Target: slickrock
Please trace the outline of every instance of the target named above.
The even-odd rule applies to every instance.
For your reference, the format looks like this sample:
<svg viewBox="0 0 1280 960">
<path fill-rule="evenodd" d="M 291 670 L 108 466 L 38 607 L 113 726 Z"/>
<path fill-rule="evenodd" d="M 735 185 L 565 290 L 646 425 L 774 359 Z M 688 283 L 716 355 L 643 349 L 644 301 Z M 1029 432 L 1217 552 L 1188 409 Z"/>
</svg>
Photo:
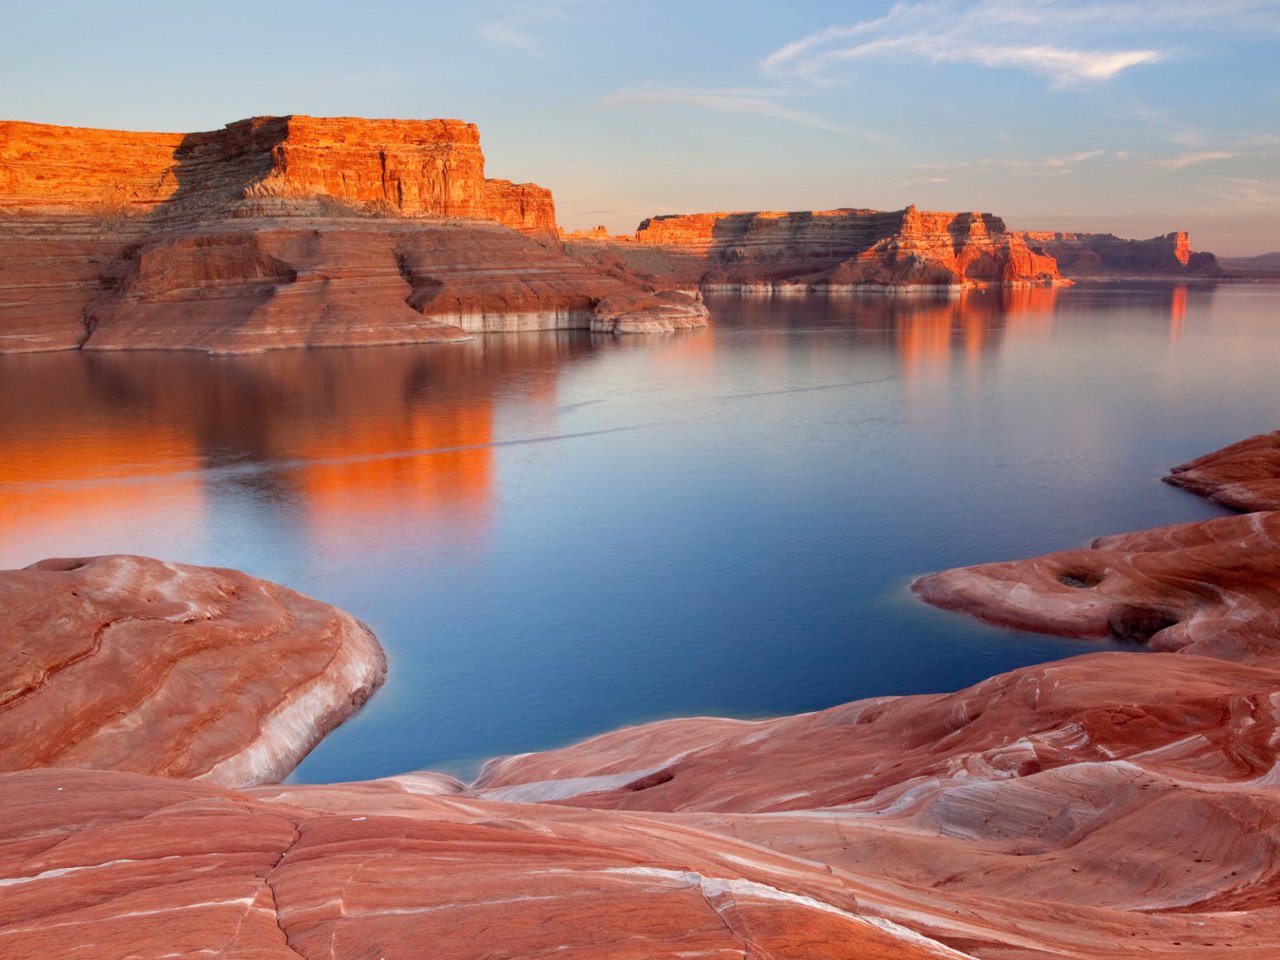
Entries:
<svg viewBox="0 0 1280 960">
<path fill-rule="evenodd" d="M 575 252 L 607 267 L 623 265 L 653 283 L 664 278 L 670 286 L 800 293 L 816 290 L 871 286 L 946 286 L 1051 285 L 1062 282 L 1052 258 L 1033 251 L 992 214 L 925 212 L 911 206 L 896 212 L 851 209 L 805 212 L 707 213 L 653 217 L 642 222 L 632 243 L 591 237 L 570 244 Z"/>
<path fill-rule="evenodd" d="M 488 957 L 632 958 L 768 956 L 840 960 L 949 960 L 965 956 L 858 907 L 850 882 L 820 866 L 678 825 L 423 794 L 399 781 L 237 793 L 219 788 L 112 772 L 44 770 L 0 775 L 0 952 L 9 959 L 84 955 L 100 960 L 138 956 L 209 953 L 228 958 L 418 958 L 425 951 L 442 960 Z"/>
<path fill-rule="evenodd" d="M 476 126 L 455 120 L 400 121 L 290 116 L 251 118 L 209 133 L 155 134 L 81 129 L 13 122 L 0 123 L 0 351 L 67 349 L 195 349 L 218 353 L 254 352 L 282 347 L 419 342 L 454 339 L 479 330 L 592 328 L 639 332 L 705 325 L 707 312 L 695 299 L 674 307 L 652 303 L 652 291 L 630 274 L 607 275 L 565 254 L 559 242 L 551 193 L 538 185 L 486 179 Z"/>
<path fill-rule="evenodd" d="M 1178 231 L 1146 240 L 1123 239 L 1114 235 L 1044 231 L 1025 231 L 1017 234 L 1028 246 L 1054 258 L 1063 276 L 1074 279 L 1210 277 L 1222 276 L 1224 272 L 1212 252 L 1192 252 L 1188 232 Z"/>
<path fill-rule="evenodd" d="M 1030 559 L 949 570 L 917 580 L 912 589 L 926 601 L 1011 627 L 1061 635 L 1099 638 L 1114 635 L 1165 651 L 1179 650 L 1239 660 L 1270 660 L 1280 657 L 1280 512 L 1265 512 L 1169 526 L 1146 531 L 1100 538 L 1088 549 L 1070 550 Z"/>
<path fill-rule="evenodd" d="M 0 646 L 0 770 L 56 766 L 120 770 L 187 778 L 234 786 L 276 781 L 286 775 L 324 735 L 357 710 L 385 677 L 384 653 L 366 627 L 335 608 L 236 571 L 167 563 L 140 557 L 112 556 L 83 559 L 45 560 L 23 569 L 0 573 L 0 616 L 4 623 L 4 642 Z"/>
<path fill-rule="evenodd" d="M 1163 481 L 1241 511 L 1280 510 L 1280 430 L 1271 433 L 1256 435 L 1173 468 Z"/>
</svg>

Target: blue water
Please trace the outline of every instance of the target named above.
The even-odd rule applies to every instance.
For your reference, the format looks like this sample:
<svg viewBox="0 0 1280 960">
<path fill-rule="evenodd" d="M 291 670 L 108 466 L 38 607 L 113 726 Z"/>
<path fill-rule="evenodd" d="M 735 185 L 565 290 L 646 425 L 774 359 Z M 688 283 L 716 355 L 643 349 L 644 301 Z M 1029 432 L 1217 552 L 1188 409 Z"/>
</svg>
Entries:
<svg viewBox="0 0 1280 960">
<path fill-rule="evenodd" d="M 1166 467 L 1280 423 L 1280 287 L 1147 287 L 1001 293 L 789 299 L 712 298 L 713 328 L 698 333 L 620 339 L 583 333 L 492 335 L 458 345 L 283 352 L 239 360 L 176 354 L 0 356 L 0 566 L 19 566 L 47 556 L 131 552 L 242 569 L 337 604 L 370 623 L 390 653 L 390 680 L 364 711 L 329 737 L 298 769 L 300 781 L 363 778 L 426 767 L 467 774 L 489 756 L 548 748 L 626 724 L 694 713 L 753 717 L 810 710 L 870 695 L 950 691 L 1009 668 L 1109 646 L 1005 631 L 918 604 L 905 588 L 921 572 L 1078 546 L 1097 535 L 1217 515 L 1219 508 L 1158 482 Z"/>
</svg>

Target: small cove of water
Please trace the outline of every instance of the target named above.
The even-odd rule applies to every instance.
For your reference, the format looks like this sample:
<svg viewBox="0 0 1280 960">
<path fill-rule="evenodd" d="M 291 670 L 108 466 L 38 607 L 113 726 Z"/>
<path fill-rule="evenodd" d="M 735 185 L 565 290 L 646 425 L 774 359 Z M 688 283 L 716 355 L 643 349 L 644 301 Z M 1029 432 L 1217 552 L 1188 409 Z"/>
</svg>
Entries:
<svg viewBox="0 0 1280 960">
<path fill-rule="evenodd" d="M 369 623 L 389 650 L 390 680 L 366 709 L 324 742 L 298 769 L 298 780 L 358 779 L 426 767 L 468 773 L 484 757 L 556 746 L 629 723 L 688 714 L 762 716 L 816 709 L 864 696 L 949 691 L 1016 666 L 1113 646 L 1004 631 L 921 605 L 906 592 L 911 577 L 936 569 L 1075 547 L 1098 535 L 1221 514 L 1220 508 L 1158 482 L 1166 467 L 1280 423 L 1280 288 L 1143 286 L 969 293 L 963 297 L 868 295 L 793 300 L 712 296 L 713 328 L 683 335 L 618 339 L 578 332 L 486 336 L 456 345 L 283 352 L 231 360 L 176 353 L 0 355 L 0 564 L 9 568 L 50 556 L 126 552 L 242 569 L 339 605 Z"/>
</svg>

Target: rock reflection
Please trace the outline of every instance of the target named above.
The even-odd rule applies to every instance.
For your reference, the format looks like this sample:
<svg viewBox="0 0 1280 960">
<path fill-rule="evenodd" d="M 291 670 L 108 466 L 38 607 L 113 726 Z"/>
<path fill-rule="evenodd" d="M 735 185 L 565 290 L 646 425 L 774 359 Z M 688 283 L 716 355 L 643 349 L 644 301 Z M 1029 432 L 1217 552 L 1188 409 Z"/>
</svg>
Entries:
<svg viewBox="0 0 1280 960">
<path fill-rule="evenodd" d="M 70 544 L 109 541 L 110 528 L 161 525 L 183 556 L 199 550 L 208 511 L 217 508 L 219 488 L 227 484 L 270 509 L 291 511 L 302 524 L 302 536 L 315 547 L 347 547 L 388 525 L 441 513 L 464 532 L 483 534 L 493 496 L 495 413 L 504 402 L 554 411 L 558 366 L 593 349 L 590 335 L 568 333 L 530 337 L 493 337 L 447 346 L 275 352 L 254 358 L 213 359 L 187 354 L 57 354 L 5 357 L 0 372 L 0 515 L 14 542 L 26 541 L 23 528 L 59 531 L 53 540 Z"/>
</svg>

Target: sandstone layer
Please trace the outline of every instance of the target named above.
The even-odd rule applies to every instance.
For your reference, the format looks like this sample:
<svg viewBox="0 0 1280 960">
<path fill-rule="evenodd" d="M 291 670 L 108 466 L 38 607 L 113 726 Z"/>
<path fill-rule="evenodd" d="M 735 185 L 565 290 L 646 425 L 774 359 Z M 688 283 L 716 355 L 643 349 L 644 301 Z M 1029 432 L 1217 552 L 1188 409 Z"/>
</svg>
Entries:
<svg viewBox="0 0 1280 960">
<path fill-rule="evenodd" d="M 1192 251 L 1188 232 L 1178 231 L 1145 240 L 1123 239 L 1111 234 L 1098 234 L 1043 231 L 1030 231 L 1017 234 L 1028 246 L 1054 258 L 1063 276 L 1075 279 L 1166 279 L 1182 277 L 1218 277 L 1224 274 L 1213 253 Z"/>
<path fill-rule="evenodd" d="M 111 556 L 83 559 L 45 560 L 23 569 L 0 573 L 0 611 L 6 641 L 0 645 L 0 770 L 40 767 L 81 767 L 166 775 L 233 786 L 275 781 L 286 775 L 327 732 L 356 711 L 385 678 L 385 658 L 368 628 L 333 607 L 235 571 L 174 564 L 139 557 Z"/>
<path fill-rule="evenodd" d="M 580 328 L 622 333 L 664 331 L 705 325 L 707 313 L 697 299 L 655 305 L 652 291 L 630 274 L 610 276 L 565 255 L 557 238 L 552 195 L 540 186 L 486 178 L 476 126 L 454 120 L 404 121 L 285 117 L 255 117 L 206 134 L 140 134 L 0 122 L 0 350 L 99 349 L 194 349 L 227 354 L 295 346 L 356 345 L 450 340 L 482 330 Z"/>
<path fill-rule="evenodd" d="M 620 243 L 613 239 L 580 241 L 574 247 L 607 267 L 612 259 L 652 281 L 663 277 L 678 286 L 760 289 L 789 292 L 867 286 L 940 286 L 1051 285 L 1062 281 L 1051 258 L 1033 252 L 993 214 L 926 212 L 911 206 L 896 212 L 851 209 L 805 212 L 708 213 L 654 217 L 641 222 L 633 242 Z"/>
<path fill-rule="evenodd" d="M 1170 469 L 1170 474 L 1163 478 L 1165 482 L 1204 496 L 1231 508 L 1243 511 L 1280 510 L 1280 431 L 1254 436 Z"/>
<path fill-rule="evenodd" d="M 442 957 L 699 957 L 990 960 L 1274 958 L 1280 946 L 1280 513 L 1253 513 L 1101 539 L 1091 549 L 941 573 L 917 583 L 926 599 L 1019 627 L 1090 636 L 1116 634 L 1160 652 L 1096 653 L 1012 671 L 953 694 L 873 698 L 809 714 L 764 721 L 688 718 L 618 730 L 563 749 L 494 760 L 470 787 L 441 774 L 418 773 L 363 783 L 233 790 L 111 771 L 37 770 L 0 774 L 0 948 L 7 958 L 84 955 L 102 958 L 205 952 L 224 957 L 357 958 Z"/>
</svg>

